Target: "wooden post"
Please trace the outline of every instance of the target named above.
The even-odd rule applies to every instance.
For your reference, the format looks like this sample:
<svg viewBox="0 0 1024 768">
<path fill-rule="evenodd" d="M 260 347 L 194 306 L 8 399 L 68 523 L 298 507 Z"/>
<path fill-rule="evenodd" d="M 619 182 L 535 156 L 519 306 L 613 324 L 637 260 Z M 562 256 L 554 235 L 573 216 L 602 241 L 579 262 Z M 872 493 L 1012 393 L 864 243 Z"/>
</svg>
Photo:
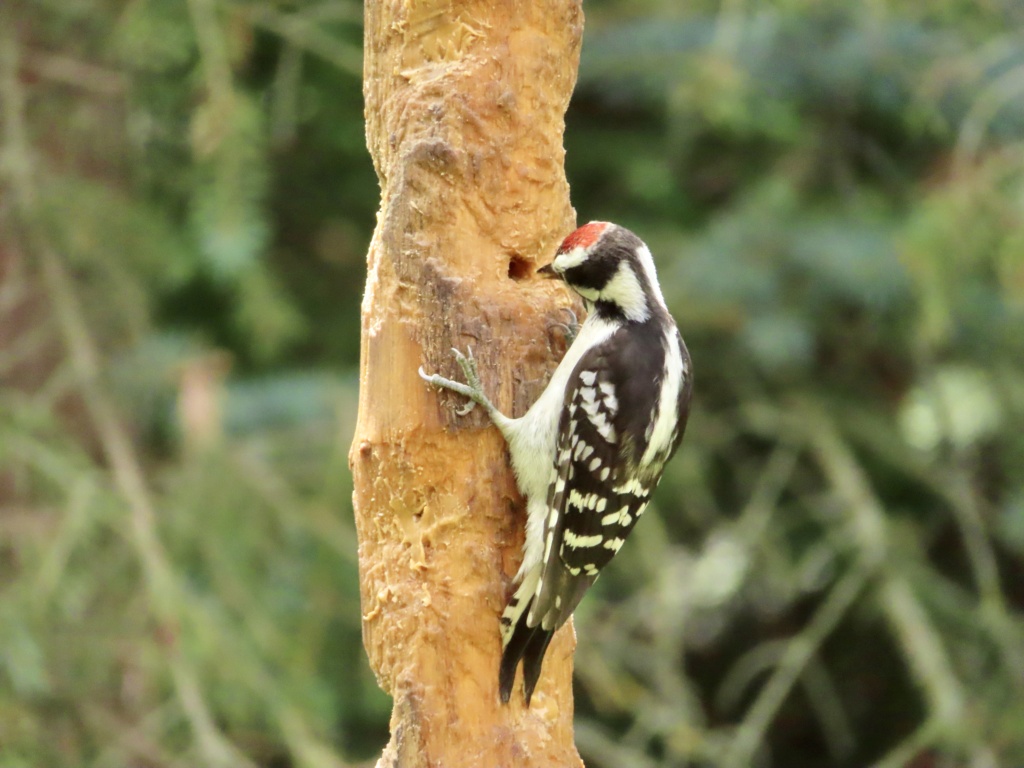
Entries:
<svg viewBox="0 0 1024 768">
<path fill-rule="evenodd" d="M 485 389 L 503 412 L 520 416 L 542 389 L 559 355 L 551 349 L 551 324 L 566 320 L 559 308 L 571 304 L 564 287 L 533 277 L 575 224 L 563 167 L 564 114 L 576 79 L 583 18 L 579 0 L 466 0 L 367 0 L 364 81 L 367 139 L 381 188 L 382 205 L 370 250 L 363 306 L 359 414 L 350 460 L 354 474 L 365 648 L 381 686 L 394 698 L 390 741 L 378 766 L 493 768 L 581 765 L 572 737 L 571 660 L 574 642 L 571 624 L 555 635 L 531 709 L 524 708 L 519 681 L 509 706 L 498 699 L 499 617 L 519 562 L 525 516 L 500 435 L 479 412 L 460 418 L 447 406 L 462 403 L 425 385 L 416 368 L 458 377 L 449 348 L 474 349 Z"/>
</svg>

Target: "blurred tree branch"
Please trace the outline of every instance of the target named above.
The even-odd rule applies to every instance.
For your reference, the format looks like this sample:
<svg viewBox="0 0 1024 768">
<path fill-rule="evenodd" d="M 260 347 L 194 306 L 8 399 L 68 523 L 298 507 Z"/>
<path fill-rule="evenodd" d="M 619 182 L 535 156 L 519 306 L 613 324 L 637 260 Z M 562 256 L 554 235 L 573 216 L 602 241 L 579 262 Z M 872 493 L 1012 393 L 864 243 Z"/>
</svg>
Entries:
<svg viewBox="0 0 1024 768">
<path fill-rule="evenodd" d="M 754 764 L 754 756 L 767 730 L 782 704 L 815 655 L 818 649 L 835 628 L 868 582 L 872 568 L 865 561 L 854 565 L 836 582 L 808 625 L 796 636 L 785 640 L 785 647 L 771 675 L 738 727 L 720 764 L 726 768 L 742 768 Z"/>
<path fill-rule="evenodd" d="M 251 23 L 279 35 L 298 50 L 314 55 L 335 66 L 341 71 L 359 77 L 362 73 L 362 50 L 322 30 L 322 24 L 325 15 L 332 15 L 346 21 L 359 21 L 358 17 L 351 18 L 346 7 L 341 4 L 333 14 L 326 13 L 332 8 L 320 9 L 315 6 L 309 10 L 286 14 L 278 11 L 266 3 L 254 5 L 247 9 L 247 16 Z M 325 2 L 324 7 L 333 5 Z"/>
<path fill-rule="evenodd" d="M 897 564 L 892 562 L 889 551 L 890 535 L 885 511 L 872 489 L 869 481 L 844 440 L 839 436 L 822 406 L 810 404 L 799 412 L 808 429 L 810 446 L 849 516 L 856 548 L 873 567 L 881 569 L 878 596 L 883 612 L 903 650 L 907 663 L 923 690 L 932 717 L 951 728 L 962 721 L 965 696 L 942 641 Z"/>
<path fill-rule="evenodd" d="M 181 618 L 181 595 L 173 570 L 156 532 L 155 511 L 138 457 L 113 405 L 99 384 L 100 366 L 96 347 L 88 332 L 88 325 L 72 284 L 59 258 L 37 221 L 38 195 L 33 178 L 32 151 L 25 127 L 25 100 L 19 77 L 20 49 L 13 35 L 13 24 L 2 23 L 4 31 L 0 35 L 0 104 L 5 126 L 2 151 L 7 185 L 15 199 L 26 250 L 41 262 L 44 284 L 76 377 L 78 386 L 117 487 L 127 506 L 132 537 L 151 600 L 150 605 L 156 619 L 172 639 L 166 645 L 169 666 L 177 697 L 193 731 L 200 753 L 210 766 L 228 768 L 255 766 L 222 735 L 204 698 L 196 670 L 173 637 Z"/>
<path fill-rule="evenodd" d="M 33 76 L 72 86 L 91 92 L 103 97 L 122 97 L 130 84 L 128 79 L 121 71 L 66 55 L 34 48 L 22 48 L 22 68 Z"/>
<path fill-rule="evenodd" d="M 804 440 L 844 509 L 855 561 L 843 577 L 830 588 L 828 596 L 810 623 L 798 636 L 785 640 L 777 668 L 740 724 L 723 764 L 731 768 L 750 764 L 768 726 L 818 646 L 848 610 L 870 579 L 879 581 L 873 592 L 924 694 L 929 713 L 927 722 L 936 726 L 920 729 L 913 743 L 918 750 L 935 738 L 949 738 L 962 722 L 966 698 L 940 636 L 931 623 L 899 565 L 891 561 L 890 548 L 891 535 L 885 512 L 844 438 L 840 436 L 822 404 L 809 400 L 798 401 L 787 413 L 764 408 L 751 410 L 749 416 L 757 427 L 786 435 L 789 440 Z"/>
</svg>

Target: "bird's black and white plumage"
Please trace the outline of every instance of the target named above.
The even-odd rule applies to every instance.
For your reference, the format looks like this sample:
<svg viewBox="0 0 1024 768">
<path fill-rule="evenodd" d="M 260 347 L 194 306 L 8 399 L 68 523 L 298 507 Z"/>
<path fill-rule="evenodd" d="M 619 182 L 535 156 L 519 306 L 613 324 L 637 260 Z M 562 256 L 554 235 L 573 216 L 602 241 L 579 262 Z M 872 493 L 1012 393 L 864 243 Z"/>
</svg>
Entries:
<svg viewBox="0 0 1024 768">
<path fill-rule="evenodd" d="M 683 439 L 693 384 L 689 354 L 663 299 L 648 246 L 629 230 L 606 222 L 590 222 L 564 239 L 552 263 L 538 273 L 563 280 L 584 299 L 589 314 L 541 396 L 521 418 L 511 419 L 500 413 L 481 391 L 473 360 L 456 353 L 469 385 L 421 373 L 427 381 L 463 394 L 484 407 L 507 441 L 519 488 L 527 500 L 528 516 L 523 562 L 515 580 L 518 586 L 501 617 L 503 652 L 498 679 L 502 701 L 509 701 L 517 667 L 522 661 L 526 704 L 530 700 L 539 677 L 544 654 L 555 631 L 565 623 L 604 565 L 615 555 L 645 509 L 667 462 Z"/>
</svg>

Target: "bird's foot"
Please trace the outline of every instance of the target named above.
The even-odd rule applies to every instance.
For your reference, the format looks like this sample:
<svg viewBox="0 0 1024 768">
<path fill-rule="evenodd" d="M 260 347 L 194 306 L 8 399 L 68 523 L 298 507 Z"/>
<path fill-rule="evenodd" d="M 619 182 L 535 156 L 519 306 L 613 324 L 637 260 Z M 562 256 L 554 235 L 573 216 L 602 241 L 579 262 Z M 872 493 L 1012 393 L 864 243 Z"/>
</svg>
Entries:
<svg viewBox="0 0 1024 768">
<path fill-rule="evenodd" d="M 578 335 L 580 324 L 574 311 L 568 307 L 562 307 L 561 311 L 565 312 L 568 316 L 568 320 L 564 323 L 558 322 L 550 324 L 549 328 L 557 328 L 562 330 L 565 338 L 567 347 L 571 346 Z"/>
<path fill-rule="evenodd" d="M 456 409 L 456 413 L 461 416 L 468 415 L 478 403 L 485 408 L 489 413 L 494 411 L 494 407 L 483 391 L 477 368 L 477 364 L 470 347 L 466 355 L 453 347 L 452 351 L 467 383 L 465 384 L 443 377 L 438 374 L 427 374 L 421 366 L 418 371 L 421 378 L 430 384 L 439 388 L 447 389 L 469 398 L 469 402 L 461 408 Z"/>
</svg>

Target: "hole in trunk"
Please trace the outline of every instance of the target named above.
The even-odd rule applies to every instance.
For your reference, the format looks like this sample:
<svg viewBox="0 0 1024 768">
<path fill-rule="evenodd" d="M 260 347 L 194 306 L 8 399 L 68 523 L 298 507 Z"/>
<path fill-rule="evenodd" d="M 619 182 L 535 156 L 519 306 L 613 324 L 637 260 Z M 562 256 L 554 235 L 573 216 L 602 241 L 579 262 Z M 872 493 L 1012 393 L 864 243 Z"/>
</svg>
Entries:
<svg viewBox="0 0 1024 768">
<path fill-rule="evenodd" d="M 531 272 L 531 266 L 529 261 L 517 254 L 511 254 L 508 269 L 508 278 L 518 281 L 527 278 Z"/>
</svg>

